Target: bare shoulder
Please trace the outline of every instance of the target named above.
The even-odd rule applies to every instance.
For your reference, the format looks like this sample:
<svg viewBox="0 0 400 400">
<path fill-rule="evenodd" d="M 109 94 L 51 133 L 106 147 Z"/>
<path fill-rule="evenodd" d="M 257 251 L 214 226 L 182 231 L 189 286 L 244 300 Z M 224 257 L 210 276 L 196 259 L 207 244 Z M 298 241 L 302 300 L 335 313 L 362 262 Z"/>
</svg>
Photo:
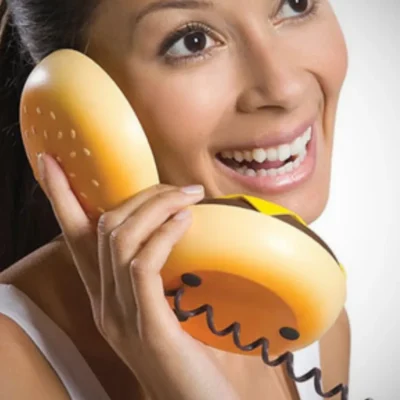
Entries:
<svg viewBox="0 0 400 400">
<path fill-rule="evenodd" d="M 325 390 L 330 390 L 338 384 L 340 383 L 349 384 L 350 357 L 351 349 L 351 334 L 350 323 L 347 311 L 344 308 L 335 323 L 328 332 L 324 335 L 320 341 L 321 355 L 321 365 L 323 373 L 323 382 Z M 340 396 L 332 398 L 335 399 L 340 399 Z"/>
<path fill-rule="evenodd" d="M 60 235 L 50 242 L 31 253 L 0 273 L 0 283 L 7 283 L 16 284 L 20 283 L 26 279 L 25 277 L 34 274 L 36 275 L 44 273 L 49 274 L 51 270 L 55 270 L 57 265 L 62 268 L 72 263 L 71 257 L 63 237 Z"/>
<path fill-rule="evenodd" d="M 86 346 L 97 345 L 99 336 L 94 324 L 89 299 L 85 289 L 63 237 L 59 236 L 54 240 L 30 254 L 0 274 L 0 284 L 11 284 L 26 295 L 29 299 L 72 339 L 79 349 L 82 344 Z"/>
<path fill-rule="evenodd" d="M 40 308 L 52 319 L 58 324 L 67 326 L 70 324 L 64 319 L 75 316 L 77 309 L 79 317 L 82 313 L 87 318 L 90 311 L 87 295 L 67 246 L 62 236 L 60 235 L 52 241 L 22 259 L 4 271 L 0 275 L 0 283 L 11 284 L 24 293 Z"/>
<path fill-rule="evenodd" d="M 22 292 L 37 306 L 70 338 L 111 398 L 134 398 L 140 399 L 140 385 L 126 366 L 118 357 L 100 334 L 95 325 L 90 304 L 89 298 L 69 250 L 62 236 L 59 237 L 24 258 L 0 274 L 0 283 L 11 284 Z M 12 378 L 9 373 L 0 377 L 0 399 L 43 400 L 51 399 L 58 400 L 57 396 L 39 396 L 35 399 L 31 396 L 6 396 L 1 394 L 2 377 Z M 2 321 L 9 324 L 10 329 L 18 329 L 18 325 L 13 327 L 13 321 Z M 3 359 L 0 355 L 0 364 L 6 364 Z M 33 357 L 34 350 L 27 355 Z M 0 367 L 0 375 L 4 374 Z M 29 336 L 24 343 L 29 342 Z M 4 340 L 1 336 L 4 332 L 0 336 L 0 341 Z M 28 361 L 25 365 L 29 365 Z"/>
<path fill-rule="evenodd" d="M 25 332 L 11 319 L 0 313 L 0 399 L 9 399 L 54 400 L 66 400 L 70 399 L 64 387 L 55 372 L 40 351 Z"/>
</svg>

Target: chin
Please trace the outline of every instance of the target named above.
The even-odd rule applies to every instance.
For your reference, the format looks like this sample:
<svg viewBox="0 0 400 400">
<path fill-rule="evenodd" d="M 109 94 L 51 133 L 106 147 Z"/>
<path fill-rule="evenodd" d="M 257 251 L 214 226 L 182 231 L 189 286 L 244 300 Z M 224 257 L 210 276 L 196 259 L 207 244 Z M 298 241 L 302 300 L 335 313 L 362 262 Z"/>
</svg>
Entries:
<svg viewBox="0 0 400 400">
<path fill-rule="evenodd" d="M 325 169 L 320 176 L 315 176 L 311 180 L 300 187 L 295 191 L 289 192 L 271 200 L 272 201 L 298 214 L 308 225 L 316 221 L 323 213 L 328 203 L 330 192 L 330 172 Z"/>
<path fill-rule="evenodd" d="M 316 221 L 323 213 L 326 207 L 328 200 L 329 196 L 327 195 L 322 198 L 318 198 L 317 201 L 313 202 L 310 206 L 305 209 L 301 210 L 298 213 L 308 225 L 309 225 Z"/>
<path fill-rule="evenodd" d="M 323 213 L 326 208 L 329 198 L 329 187 L 321 188 L 321 187 L 312 194 L 304 196 L 300 203 L 291 208 L 295 212 L 309 225 L 316 221 Z"/>
</svg>

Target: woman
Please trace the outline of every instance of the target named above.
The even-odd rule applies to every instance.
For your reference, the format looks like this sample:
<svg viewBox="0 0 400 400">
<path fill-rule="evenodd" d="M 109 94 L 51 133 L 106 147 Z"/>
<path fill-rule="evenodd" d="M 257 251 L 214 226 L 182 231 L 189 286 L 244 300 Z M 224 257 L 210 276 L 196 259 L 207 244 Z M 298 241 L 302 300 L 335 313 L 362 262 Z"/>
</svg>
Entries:
<svg viewBox="0 0 400 400">
<path fill-rule="evenodd" d="M 171 249 L 191 223 L 186 207 L 206 197 L 240 192 L 274 201 L 300 214 L 309 224 L 321 214 L 328 200 L 336 107 L 347 68 L 347 55 L 343 37 L 332 8 L 326 0 L 182 0 L 178 1 L 116 0 L 3 0 L 4 19 L 1 52 L 2 119 L 5 187 L 3 201 L 7 266 L 58 234 L 52 210 L 63 234 L 12 265 L 1 275 L 0 342 L 0 398 L 15 399 L 196 399 L 298 399 L 301 388 L 288 379 L 284 367 L 267 368 L 260 359 L 228 354 L 211 349 L 185 334 L 166 302 L 159 273 Z M 51 208 L 35 190 L 18 133 L 18 102 L 24 80 L 34 64 L 56 49 L 67 47 L 80 49 L 101 65 L 117 82 L 134 108 L 149 138 L 163 185 L 149 188 L 100 218 L 97 233 L 93 233 L 58 164 L 48 155 L 39 156 L 43 183 Z M 345 310 L 319 344 L 324 389 L 328 390 L 340 383 L 348 384 L 349 356 L 349 326 Z M 309 146 L 287 154 L 287 145 L 310 132 Z M 248 164 L 256 147 L 262 147 L 267 161 Z"/>
</svg>

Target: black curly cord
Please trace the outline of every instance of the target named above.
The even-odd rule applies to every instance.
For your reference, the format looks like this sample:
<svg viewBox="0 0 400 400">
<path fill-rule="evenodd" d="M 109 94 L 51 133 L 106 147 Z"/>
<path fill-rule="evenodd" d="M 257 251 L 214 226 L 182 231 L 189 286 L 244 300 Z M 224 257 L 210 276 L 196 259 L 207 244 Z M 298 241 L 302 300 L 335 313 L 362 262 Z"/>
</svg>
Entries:
<svg viewBox="0 0 400 400">
<path fill-rule="evenodd" d="M 260 338 L 253 342 L 247 345 L 240 344 L 240 324 L 236 321 L 221 331 L 217 330 L 214 323 L 214 314 L 212 305 L 205 304 L 193 310 L 183 310 L 180 306 L 181 299 L 185 289 L 182 287 L 176 290 L 165 291 L 165 295 L 169 297 L 174 297 L 174 310 L 179 320 L 184 321 L 190 318 L 206 313 L 206 318 L 209 329 L 217 336 L 225 336 L 233 332 L 233 339 L 236 346 L 243 351 L 251 351 L 261 346 L 262 348 L 261 353 L 263 362 L 268 366 L 275 367 L 280 365 L 285 362 L 288 375 L 294 381 L 300 383 L 308 380 L 314 378 L 314 385 L 316 393 L 324 398 L 330 398 L 341 392 L 341 400 L 348 400 L 348 386 L 341 384 L 338 385 L 328 392 L 323 393 L 321 382 L 321 369 L 314 368 L 304 375 L 297 377 L 295 376 L 293 367 L 294 355 L 288 352 L 273 361 L 269 360 L 268 351 L 269 343 L 266 338 Z"/>
</svg>

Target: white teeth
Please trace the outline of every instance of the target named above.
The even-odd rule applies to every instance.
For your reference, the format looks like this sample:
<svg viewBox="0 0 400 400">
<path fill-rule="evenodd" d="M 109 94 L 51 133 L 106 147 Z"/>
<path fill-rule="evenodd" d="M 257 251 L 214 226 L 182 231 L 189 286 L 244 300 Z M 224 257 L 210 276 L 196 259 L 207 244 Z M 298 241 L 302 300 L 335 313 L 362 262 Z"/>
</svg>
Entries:
<svg viewBox="0 0 400 400">
<path fill-rule="evenodd" d="M 253 161 L 253 158 L 252 151 L 245 151 L 243 152 L 244 156 L 244 159 L 249 162 Z"/>
<path fill-rule="evenodd" d="M 221 152 L 222 159 L 223 158 L 234 158 L 234 152 L 230 151 L 225 151 Z"/>
<path fill-rule="evenodd" d="M 277 161 L 278 159 L 278 153 L 277 149 L 273 148 L 268 148 L 266 152 L 268 160 L 271 161 Z"/>
<path fill-rule="evenodd" d="M 294 160 L 293 164 L 293 168 L 296 168 L 300 165 L 301 161 L 299 157 L 298 157 Z"/>
<path fill-rule="evenodd" d="M 248 168 L 245 172 L 244 174 L 247 176 L 255 177 L 256 175 L 256 171 L 252 169 Z"/>
<path fill-rule="evenodd" d="M 257 176 L 258 176 L 262 177 L 267 176 L 267 170 L 263 169 L 257 171 Z"/>
<path fill-rule="evenodd" d="M 311 125 L 306 131 L 304 135 L 305 138 L 307 142 L 311 139 L 312 129 Z"/>
<path fill-rule="evenodd" d="M 286 172 L 284 166 L 279 168 L 278 169 L 277 171 L 278 175 L 284 175 Z"/>
<path fill-rule="evenodd" d="M 259 163 L 263 163 L 267 158 L 267 154 L 265 150 L 263 149 L 256 149 L 252 151 L 252 158 Z"/>
<path fill-rule="evenodd" d="M 243 153 L 239 151 L 235 151 L 234 154 L 234 159 L 238 162 L 242 162 L 244 159 Z"/>
<path fill-rule="evenodd" d="M 297 157 L 294 161 L 291 161 L 282 166 L 278 168 L 271 168 L 267 170 L 265 169 L 258 169 L 256 172 L 254 169 L 243 166 L 239 168 L 234 168 L 234 170 L 242 175 L 246 176 L 255 177 L 275 176 L 279 175 L 283 175 L 294 171 L 301 166 L 305 159 L 307 154 L 307 150 L 305 148 Z"/>
<path fill-rule="evenodd" d="M 305 158 L 307 153 L 307 150 L 305 149 L 303 150 L 299 153 L 298 158 L 300 160 L 300 164 Z"/>
<path fill-rule="evenodd" d="M 265 149 L 261 148 L 257 148 L 252 150 L 240 151 L 223 151 L 221 154 L 222 158 L 227 159 L 233 159 L 240 163 L 244 161 L 250 162 L 255 161 L 259 163 L 262 163 L 266 161 L 285 161 L 292 156 L 296 156 L 305 151 L 308 143 L 311 139 L 312 133 L 312 127 L 310 126 L 302 135 L 289 144 L 284 144 L 274 148 L 273 147 Z"/>
<path fill-rule="evenodd" d="M 284 161 L 291 157 L 291 149 L 290 145 L 285 144 L 278 147 L 278 157 L 280 161 Z"/>
<path fill-rule="evenodd" d="M 304 142 L 302 137 L 299 137 L 292 143 L 290 147 L 291 151 L 291 155 L 295 155 L 299 153 L 304 147 Z"/>
<path fill-rule="evenodd" d="M 293 169 L 294 163 L 292 162 L 288 162 L 288 163 L 283 166 L 283 167 L 285 170 L 285 172 L 289 172 L 293 171 Z"/>
</svg>

